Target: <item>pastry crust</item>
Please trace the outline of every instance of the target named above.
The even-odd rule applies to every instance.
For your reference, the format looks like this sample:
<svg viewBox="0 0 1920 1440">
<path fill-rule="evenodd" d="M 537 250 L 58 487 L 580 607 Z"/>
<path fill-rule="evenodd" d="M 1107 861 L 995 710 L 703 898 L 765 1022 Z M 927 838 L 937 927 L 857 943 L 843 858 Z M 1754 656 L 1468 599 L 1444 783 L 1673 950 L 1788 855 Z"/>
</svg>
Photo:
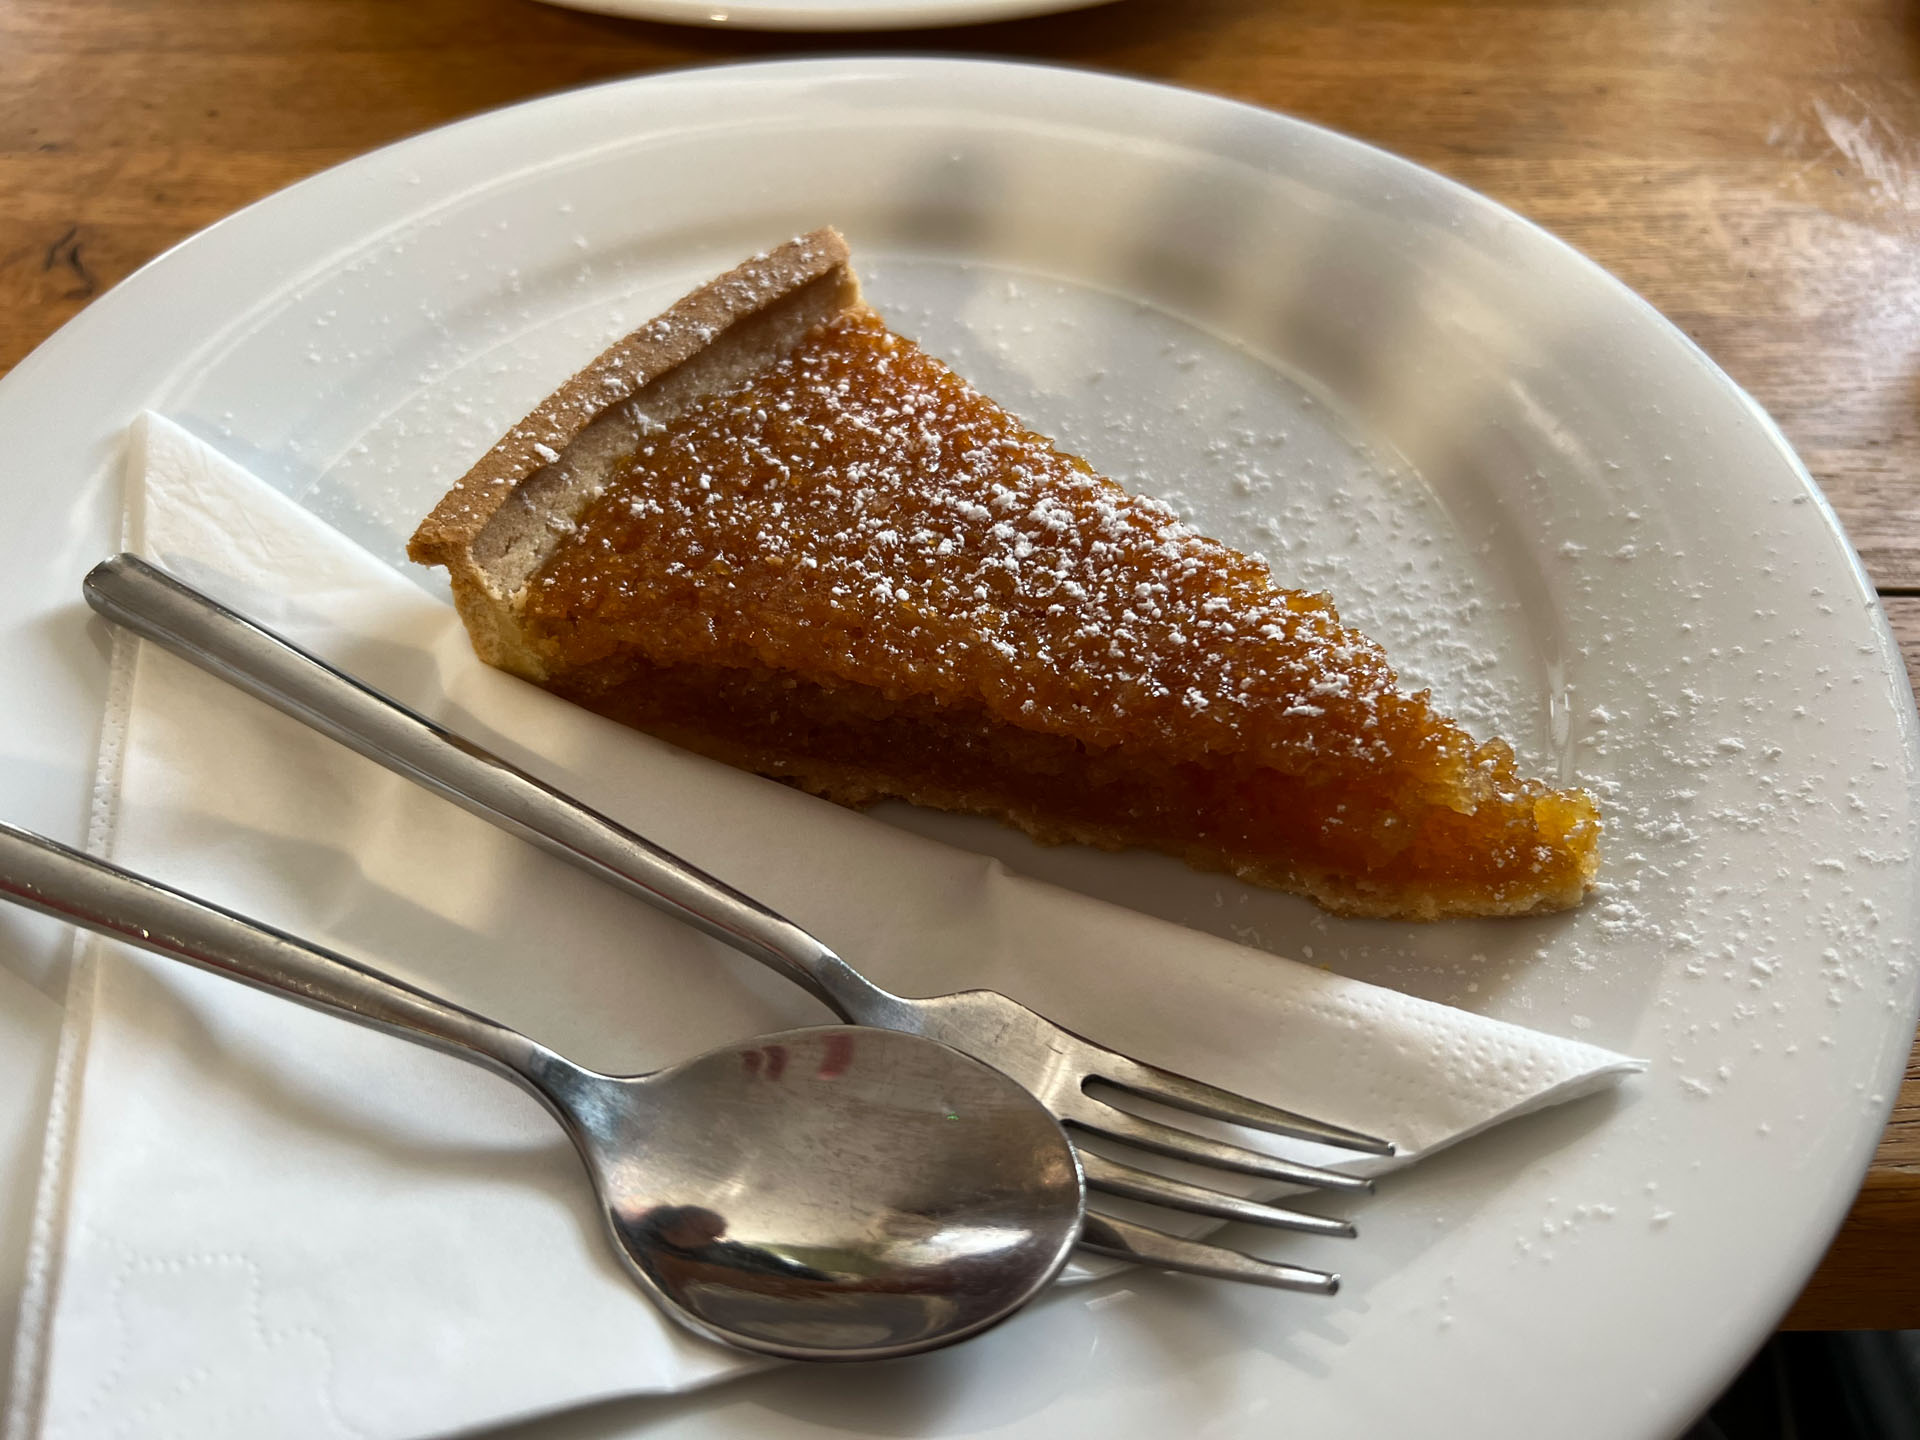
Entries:
<svg viewBox="0 0 1920 1440">
<path fill-rule="evenodd" d="M 732 388 L 784 355 L 804 332 L 833 316 L 865 310 L 844 239 L 832 228 L 821 228 L 752 258 L 683 298 L 663 314 L 606 350 L 518 423 L 443 497 L 410 538 L 407 554 L 417 563 L 447 567 L 458 611 L 482 660 L 539 683 L 549 679 L 548 667 L 519 620 L 528 583 L 647 431 L 658 429 L 704 395 Z"/>
<path fill-rule="evenodd" d="M 1050 446 L 886 326 L 863 302 L 841 237 L 829 228 L 747 260 L 604 353 L 510 431 L 423 520 L 408 549 L 416 562 L 444 565 L 480 657 L 661 738 L 856 807 L 886 798 L 997 816 L 1043 841 L 1153 847 L 1353 916 L 1409 919 L 1535 913 L 1578 905 L 1597 871 L 1600 822 L 1592 797 L 1523 779 L 1503 742 L 1480 743 L 1398 686 L 1380 648 L 1342 624 L 1328 599 L 1279 589 L 1262 563 L 1197 535 Z"/>
</svg>

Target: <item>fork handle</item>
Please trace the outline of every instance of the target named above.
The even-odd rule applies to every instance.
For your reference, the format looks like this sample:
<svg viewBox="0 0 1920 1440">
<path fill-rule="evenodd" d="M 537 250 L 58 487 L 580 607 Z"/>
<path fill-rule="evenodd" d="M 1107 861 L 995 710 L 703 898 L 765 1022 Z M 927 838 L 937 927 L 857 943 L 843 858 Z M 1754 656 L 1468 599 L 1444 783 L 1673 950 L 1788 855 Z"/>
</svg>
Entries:
<svg viewBox="0 0 1920 1440">
<path fill-rule="evenodd" d="M 479 1062 L 522 1083 L 543 1097 L 554 1079 L 577 1068 L 521 1034 L 347 958 L 21 828 L 0 821 L 0 896 L 27 908 L 354 1021 Z"/>
<path fill-rule="evenodd" d="M 97 564 L 82 584 L 86 600 L 96 611 L 376 762 L 759 961 L 806 989 L 847 1021 L 888 1027 L 899 1000 L 870 982 L 800 926 L 471 741 L 464 739 L 129 553 Z"/>
</svg>

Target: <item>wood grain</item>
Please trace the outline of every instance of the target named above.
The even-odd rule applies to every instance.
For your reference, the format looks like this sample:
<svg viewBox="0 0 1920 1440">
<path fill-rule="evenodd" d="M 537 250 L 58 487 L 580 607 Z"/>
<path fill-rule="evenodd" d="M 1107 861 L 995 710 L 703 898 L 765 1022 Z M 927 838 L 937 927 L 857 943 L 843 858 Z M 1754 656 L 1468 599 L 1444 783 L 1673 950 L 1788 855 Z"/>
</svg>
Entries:
<svg viewBox="0 0 1920 1440">
<path fill-rule="evenodd" d="M 0 0 L 0 372 L 13 365 L 89 300 L 155 254 L 250 201 L 326 166 L 432 125 L 557 89 L 674 66 L 852 50 L 945 50 L 1086 65 L 1206 89 L 1326 123 L 1437 169 L 1537 220 L 1611 269 L 1687 331 L 1773 414 L 1839 512 L 1912 655 L 1920 652 L 1920 354 L 1920 9 L 1898 0 L 1124 0 L 1092 11 L 976 29 L 858 37 L 786 37 L 672 28 L 497 0 Z M 1886 1141 L 1851 1218 L 1789 1324 L 1920 1328 L 1920 1083 L 1911 1071 Z"/>
</svg>

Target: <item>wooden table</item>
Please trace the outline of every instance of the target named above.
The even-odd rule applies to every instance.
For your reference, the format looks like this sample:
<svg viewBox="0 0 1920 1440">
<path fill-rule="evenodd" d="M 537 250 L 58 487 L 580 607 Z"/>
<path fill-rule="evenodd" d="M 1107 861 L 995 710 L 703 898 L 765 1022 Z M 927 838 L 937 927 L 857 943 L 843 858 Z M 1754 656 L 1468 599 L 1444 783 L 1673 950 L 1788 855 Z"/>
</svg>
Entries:
<svg viewBox="0 0 1920 1440">
<path fill-rule="evenodd" d="M 399 136 L 550 90 L 672 66 L 853 49 L 984 53 L 1111 69 L 1235 96 L 1352 133 L 1453 177 L 1538 221 L 1623 278 L 1695 339 L 1774 415 L 1832 501 L 1881 590 L 1912 665 L 1920 669 L 1920 12 L 1902 0 L 1294 0 L 1127 0 L 1082 13 L 974 29 L 856 37 L 788 37 L 673 28 L 554 10 L 528 0 L 0 0 L 0 372 L 10 367 L 90 299 L 158 252 L 260 195 Z M 1786 1323 L 1794 1328 L 1920 1328 L 1920 1071 L 1911 1066 L 1893 1121 L 1847 1225 Z"/>
</svg>

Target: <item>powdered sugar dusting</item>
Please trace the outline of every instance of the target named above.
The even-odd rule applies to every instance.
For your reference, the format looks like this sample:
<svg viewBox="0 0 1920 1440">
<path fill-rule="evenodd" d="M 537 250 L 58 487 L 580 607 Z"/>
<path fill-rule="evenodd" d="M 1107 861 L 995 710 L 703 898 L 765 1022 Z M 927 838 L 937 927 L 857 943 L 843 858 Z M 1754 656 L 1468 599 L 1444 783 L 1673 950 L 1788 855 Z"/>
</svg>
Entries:
<svg viewBox="0 0 1920 1440">
<path fill-rule="evenodd" d="M 1279 584 L 1331 595 L 1343 620 L 1382 644 L 1404 688 L 1432 688 L 1437 705 L 1481 738 L 1498 735 L 1512 743 L 1527 772 L 1566 778 L 1549 724 L 1547 665 L 1556 637 L 1543 631 L 1419 477 L 1392 451 L 1357 438 L 1341 415 L 1263 360 L 1149 306 L 1030 276 L 969 279 L 931 265 L 904 268 L 908 278 L 888 284 L 889 271 L 868 285 L 898 329 L 922 338 L 970 379 L 1135 493 L 1158 497 L 1198 530 L 1268 561 Z"/>
<path fill-rule="evenodd" d="M 570 610 L 633 617 L 685 661 L 707 654 L 732 664 L 742 643 L 770 663 L 797 639 L 843 680 L 986 704 L 1000 718 L 1106 745 L 1148 724 L 1210 751 L 1357 755 L 1381 751 L 1393 678 L 1378 647 L 1339 623 L 1326 601 L 1277 589 L 1263 568 L 1181 522 L 1164 502 L 1126 493 L 1055 449 L 872 318 L 842 320 L 741 392 L 710 403 L 697 426 L 640 439 L 637 486 L 614 485 L 615 518 L 594 512 L 596 543 L 545 575 L 533 604 L 558 585 Z M 746 635 L 713 615 L 752 594 L 756 622 Z M 1340 725 L 1314 724 L 1337 711 Z M 1279 722 L 1250 728 L 1253 715 Z"/>
</svg>

